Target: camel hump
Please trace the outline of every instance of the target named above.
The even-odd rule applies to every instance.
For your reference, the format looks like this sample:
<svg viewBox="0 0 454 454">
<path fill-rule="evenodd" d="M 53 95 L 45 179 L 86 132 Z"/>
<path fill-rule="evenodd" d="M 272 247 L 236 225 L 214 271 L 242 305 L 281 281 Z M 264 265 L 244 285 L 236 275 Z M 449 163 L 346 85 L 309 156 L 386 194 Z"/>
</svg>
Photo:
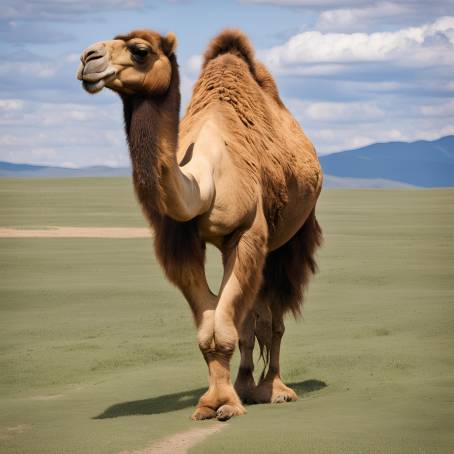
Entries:
<svg viewBox="0 0 454 454">
<path fill-rule="evenodd" d="M 222 54 L 233 54 L 243 59 L 247 64 L 254 78 L 256 78 L 256 66 L 253 46 L 247 36 L 240 29 L 226 29 L 220 33 L 220 34 L 213 38 L 209 44 L 207 49 L 204 54 L 203 68 L 207 65 L 209 61 Z"/>
</svg>

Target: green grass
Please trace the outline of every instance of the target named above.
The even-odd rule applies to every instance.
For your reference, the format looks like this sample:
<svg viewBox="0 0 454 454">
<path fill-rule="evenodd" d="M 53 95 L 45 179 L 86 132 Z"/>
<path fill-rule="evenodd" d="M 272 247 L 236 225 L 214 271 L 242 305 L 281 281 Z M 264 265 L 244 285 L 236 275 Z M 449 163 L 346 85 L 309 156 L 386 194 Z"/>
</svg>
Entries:
<svg viewBox="0 0 454 454">
<path fill-rule="evenodd" d="M 226 428 L 192 449 L 192 453 L 230 452 L 241 453 L 450 453 L 454 444 L 454 190 L 417 190 L 379 191 L 334 190 L 323 192 L 318 215 L 325 233 L 325 244 L 319 255 L 320 272 L 310 286 L 302 322 L 288 321 L 282 356 L 283 376 L 303 397 L 295 404 L 249 406 L 247 416 L 229 421 Z M 206 385 L 206 368 L 197 347 L 189 308 L 178 291 L 166 282 L 153 254 L 151 239 L 1 239 L 0 362 L 0 453 L 115 453 L 147 446 L 165 435 L 211 423 L 193 423 L 189 418 L 193 406 Z M 0 225 L 31 228 L 51 225 L 84 226 L 145 226 L 128 179 L 112 179 L 48 180 L 0 180 Z M 209 248 L 208 273 L 214 287 L 222 272 L 216 252 Z"/>
<path fill-rule="evenodd" d="M 29 227 L 63 226 L 136 227 L 146 226 L 144 219 L 133 194 L 132 180 L 128 178 L 79 178 L 57 179 L 11 179 L 1 178 L 0 183 L 0 227 Z"/>
</svg>

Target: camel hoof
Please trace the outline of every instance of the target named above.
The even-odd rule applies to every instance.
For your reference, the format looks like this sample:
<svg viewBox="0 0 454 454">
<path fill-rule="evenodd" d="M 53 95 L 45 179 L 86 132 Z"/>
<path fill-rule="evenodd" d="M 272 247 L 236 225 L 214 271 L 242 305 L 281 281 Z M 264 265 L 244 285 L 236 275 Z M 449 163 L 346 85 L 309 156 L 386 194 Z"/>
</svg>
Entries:
<svg viewBox="0 0 454 454">
<path fill-rule="evenodd" d="M 287 401 L 286 396 L 282 395 L 278 395 L 273 399 L 272 403 L 278 404 L 283 403 Z"/>
<path fill-rule="evenodd" d="M 238 377 L 235 384 L 234 388 L 238 395 L 242 403 L 247 405 L 251 405 L 256 403 L 254 395 L 256 387 L 255 383 L 251 375 L 250 377 L 244 378 Z M 241 375 L 241 368 L 239 373 Z"/>
<path fill-rule="evenodd" d="M 217 415 L 216 411 L 209 407 L 197 407 L 193 414 L 192 413 L 191 419 L 196 421 L 198 420 L 211 419 L 216 417 Z"/>
<path fill-rule="evenodd" d="M 245 414 L 246 412 L 244 408 L 227 404 L 225 404 L 218 408 L 217 413 L 216 411 L 216 416 L 219 421 L 226 421 L 230 419 L 231 417 L 235 416 L 239 416 Z"/>
<path fill-rule="evenodd" d="M 293 390 L 289 390 L 292 392 L 278 394 L 277 396 L 272 399 L 271 403 L 276 404 L 277 404 L 294 401 L 298 400 L 298 398 L 296 394 Z"/>
</svg>

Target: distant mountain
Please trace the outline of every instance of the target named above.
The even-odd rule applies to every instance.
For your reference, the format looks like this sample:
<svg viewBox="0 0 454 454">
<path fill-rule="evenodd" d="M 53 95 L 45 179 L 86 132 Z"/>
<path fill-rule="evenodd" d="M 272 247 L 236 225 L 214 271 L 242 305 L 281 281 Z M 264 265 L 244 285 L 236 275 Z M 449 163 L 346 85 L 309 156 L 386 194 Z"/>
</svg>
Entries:
<svg viewBox="0 0 454 454">
<path fill-rule="evenodd" d="M 324 188 L 394 188 L 417 187 L 441 187 L 454 186 L 454 136 L 447 136 L 435 141 L 399 142 L 378 143 L 357 149 L 335 153 L 319 157 L 325 175 L 324 180 Z M 17 164 L 0 161 L 0 177 L 53 178 L 84 177 L 102 177 L 131 176 L 131 168 L 116 168 L 105 166 L 86 167 L 77 169 L 60 167 L 24 164 Z"/>
<path fill-rule="evenodd" d="M 53 178 L 98 177 L 104 177 L 127 176 L 131 175 L 131 168 L 117 168 L 105 166 L 95 166 L 79 168 L 72 168 L 24 164 L 18 164 L 0 161 L 0 177 L 7 177 L 42 178 Z"/>
<path fill-rule="evenodd" d="M 352 150 L 336 153 L 321 157 L 320 161 L 325 174 L 343 178 L 385 180 L 403 183 L 410 185 L 422 187 L 441 187 L 454 186 L 454 136 L 447 136 L 434 141 L 398 142 L 378 143 Z"/>
<path fill-rule="evenodd" d="M 354 189 L 380 189 L 417 188 L 417 186 L 397 181 L 384 179 L 375 179 L 340 177 L 324 174 L 323 187 L 325 189 L 335 188 Z"/>
</svg>

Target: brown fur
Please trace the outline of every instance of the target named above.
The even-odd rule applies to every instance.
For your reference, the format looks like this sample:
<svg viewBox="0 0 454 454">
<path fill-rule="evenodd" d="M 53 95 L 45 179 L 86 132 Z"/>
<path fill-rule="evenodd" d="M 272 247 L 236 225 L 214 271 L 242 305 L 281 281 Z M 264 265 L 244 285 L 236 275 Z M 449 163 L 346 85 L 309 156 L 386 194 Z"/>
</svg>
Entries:
<svg viewBox="0 0 454 454">
<path fill-rule="evenodd" d="M 290 169 L 286 170 L 289 156 L 285 147 L 286 140 L 283 138 L 281 142 L 274 136 L 277 120 L 270 104 L 273 100 L 258 84 L 252 77 L 245 62 L 237 56 L 230 54 L 222 54 L 208 62 L 194 88 L 193 97 L 181 126 L 181 136 L 189 132 L 206 111 L 221 103 L 226 106 L 224 117 L 227 130 L 231 131 L 231 137 L 226 146 L 232 150 L 232 157 L 239 169 L 243 169 L 245 179 L 248 183 L 245 191 L 251 199 L 256 195 L 248 192 L 256 190 L 257 185 L 262 188 L 264 208 L 270 229 L 274 229 L 280 218 L 280 212 L 287 204 L 287 187 L 286 174 L 290 177 Z"/>
<path fill-rule="evenodd" d="M 122 40 L 126 42 L 134 38 L 139 38 L 143 39 L 148 42 L 156 53 L 162 52 L 169 56 L 174 53 L 176 46 L 177 41 L 175 36 L 173 33 L 169 33 L 164 37 L 158 33 L 151 30 L 143 29 L 137 30 L 125 35 L 117 35 L 114 39 Z"/>
<path fill-rule="evenodd" d="M 303 301 L 303 293 L 307 286 L 311 277 L 317 270 L 317 265 L 314 256 L 316 250 L 321 245 L 322 237 L 321 229 L 313 211 L 301 229 L 285 244 L 276 250 L 269 253 L 267 257 L 264 269 L 264 278 L 261 292 L 274 303 L 282 307 L 284 313 L 290 311 L 296 316 L 300 315 Z"/>
<path fill-rule="evenodd" d="M 248 66 L 250 72 L 252 76 L 261 87 L 265 91 L 282 107 L 284 106 L 279 96 L 277 88 L 273 78 L 263 64 L 255 59 L 255 55 L 253 47 L 248 38 L 240 30 L 234 29 L 226 29 L 213 39 L 209 44 L 207 49 L 204 54 L 204 59 L 202 69 L 205 69 L 209 61 L 223 54 L 227 54 L 234 55 L 244 60 Z"/>
<path fill-rule="evenodd" d="M 209 61 L 223 54 L 227 54 L 234 55 L 244 60 L 248 66 L 250 72 L 256 79 L 256 70 L 254 52 L 253 48 L 249 40 L 240 30 L 234 29 L 227 29 L 211 40 L 204 54 L 204 61 L 201 68 L 204 70 Z"/>
<path fill-rule="evenodd" d="M 231 137 L 227 144 L 238 167 L 244 170 L 244 178 L 248 183 L 244 193 L 254 190 L 257 183 L 261 188 L 265 213 L 271 235 L 281 220 L 281 212 L 288 202 L 287 191 L 295 169 L 296 154 L 304 144 L 315 157 L 315 151 L 297 123 L 281 102 L 273 77 L 264 66 L 255 60 L 252 47 L 248 39 L 238 30 L 227 30 L 211 41 L 206 52 L 202 71 L 194 89 L 193 95 L 185 116 L 180 127 L 180 137 L 190 136 L 191 131 L 210 109 L 220 105 L 226 106 L 223 112 L 226 130 L 231 131 Z M 307 159 L 308 170 L 297 169 L 310 175 L 315 174 L 310 167 L 315 163 Z M 310 186 L 315 187 L 318 181 L 307 181 Z M 249 197 L 257 197 L 254 193 Z"/>
<path fill-rule="evenodd" d="M 300 316 L 303 303 L 304 292 L 307 288 L 310 278 L 317 270 L 317 265 L 314 257 L 315 252 L 322 242 L 322 232 L 313 211 L 303 226 L 286 244 L 274 251 L 270 252 L 267 256 L 263 272 L 263 282 L 258 299 L 258 304 L 267 305 L 267 308 L 259 307 L 255 308 L 259 320 L 265 314 L 279 313 L 283 315 L 290 311 L 296 317 Z M 256 336 L 260 349 L 260 357 L 263 361 L 263 368 L 261 377 L 263 381 L 270 358 L 270 351 L 272 336 L 271 326 L 275 317 L 271 317 L 264 322 L 265 326 L 257 324 Z"/>
<path fill-rule="evenodd" d="M 229 362 L 244 318 L 254 330 L 269 369 L 258 388 L 258 401 L 271 401 L 279 391 L 292 399 L 297 397 L 279 379 L 279 348 L 284 329 L 282 318 L 285 312 L 300 313 L 304 289 L 316 268 L 314 254 L 321 241 L 321 231 L 316 219 L 314 207 L 321 188 L 321 173 L 314 148 L 280 99 L 276 84 L 267 69 L 255 59 L 253 47 L 245 35 L 232 29 L 223 32 L 211 41 L 205 53 L 202 69 L 184 118 L 179 122 L 180 91 L 178 67 L 174 53 L 176 40 L 172 33 L 163 38 L 155 32 L 140 30 L 117 38 L 127 41 L 135 37 L 148 41 L 156 54 L 149 63 L 150 78 L 145 77 L 143 86 L 132 93 L 120 91 L 124 105 L 125 126 L 132 160 L 135 190 L 145 214 L 155 230 L 155 247 L 158 258 L 168 278 L 181 289 L 192 307 L 198 328 L 199 345 L 210 369 L 210 389 L 200 400 L 194 419 L 212 417 L 215 409 L 220 420 L 236 414 L 244 414 L 244 410 L 230 382 Z M 216 123 L 221 130 L 226 152 L 235 172 L 237 189 L 246 213 L 237 223 L 224 225 L 226 233 L 214 241 L 224 255 L 224 277 L 218 299 L 209 291 L 204 272 L 205 248 L 204 223 L 212 222 L 210 216 L 203 214 L 186 222 L 176 221 L 165 214 L 170 204 L 164 181 L 177 168 L 177 150 L 181 150 L 180 165 L 190 162 L 200 129 L 210 118 L 219 118 L 223 121 Z M 241 398 L 248 398 L 252 379 L 251 331 L 240 339 L 244 352 L 249 352 L 242 360 L 243 377 L 237 382 L 244 393 Z M 301 208 L 300 222 L 285 236 L 289 205 L 293 210 Z M 287 238 L 302 225 L 291 239 L 271 247 L 274 238 Z M 255 304 L 256 322 L 251 315 Z"/>
<path fill-rule="evenodd" d="M 172 79 L 166 96 L 152 96 L 148 94 L 142 94 L 131 96 L 123 96 L 125 126 L 133 168 L 133 179 L 136 193 L 145 214 L 155 230 L 155 247 L 158 258 L 169 280 L 175 284 L 192 280 L 190 270 L 193 265 L 197 268 L 204 265 L 205 257 L 205 246 L 199 236 L 196 219 L 184 223 L 176 221 L 162 214 L 165 206 L 165 191 L 161 184 L 163 174 L 167 170 L 175 156 L 174 151 L 177 145 L 178 121 L 180 101 L 178 68 L 175 56 L 171 54 Z"/>
<path fill-rule="evenodd" d="M 256 184 L 262 186 L 265 214 L 270 232 L 276 229 L 287 201 L 286 189 L 291 175 L 292 156 L 289 152 L 289 142 L 286 137 L 277 137 L 279 119 L 273 109 L 279 108 L 299 140 L 308 141 L 281 101 L 274 79 L 262 63 L 255 61 L 253 49 L 248 39 L 238 30 L 227 30 L 212 40 L 205 52 L 201 75 L 194 88 L 194 93 L 180 128 L 180 138 L 188 135 L 206 111 L 220 102 L 229 107 L 225 113 L 226 128 L 233 131 L 231 148 L 235 150 L 234 158 L 238 166 L 244 169 L 249 188 L 253 189 Z M 283 313 L 290 311 L 296 316 L 300 314 L 303 300 L 303 292 L 316 268 L 314 254 L 321 241 L 321 231 L 313 211 L 301 229 L 286 244 L 267 255 L 263 269 L 263 280 L 241 281 L 245 287 L 252 286 L 250 293 L 254 294 L 261 285 L 258 301 L 271 306 L 279 306 Z M 156 251 L 169 279 L 176 284 L 187 278 L 177 273 L 187 272 L 194 261 L 200 266 L 204 261 L 204 245 L 198 236 L 196 220 L 183 224 L 164 218 L 152 223 L 156 230 Z M 248 269 L 262 269 L 262 255 L 257 253 L 257 246 L 244 247 L 238 276 L 249 276 Z M 271 338 L 271 317 L 270 326 L 264 336 L 256 333 L 265 366 L 262 379 L 269 361 Z M 234 237 L 225 240 L 224 250 L 229 251 L 228 242 L 237 243 Z M 159 180 L 159 175 L 152 177 L 145 176 L 146 181 Z M 147 168 L 159 169 L 159 165 L 151 164 Z M 161 199 L 166 196 L 158 191 L 153 195 L 160 194 Z M 151 115 L 150 124 L 156 123 Z"/>
</svg>

